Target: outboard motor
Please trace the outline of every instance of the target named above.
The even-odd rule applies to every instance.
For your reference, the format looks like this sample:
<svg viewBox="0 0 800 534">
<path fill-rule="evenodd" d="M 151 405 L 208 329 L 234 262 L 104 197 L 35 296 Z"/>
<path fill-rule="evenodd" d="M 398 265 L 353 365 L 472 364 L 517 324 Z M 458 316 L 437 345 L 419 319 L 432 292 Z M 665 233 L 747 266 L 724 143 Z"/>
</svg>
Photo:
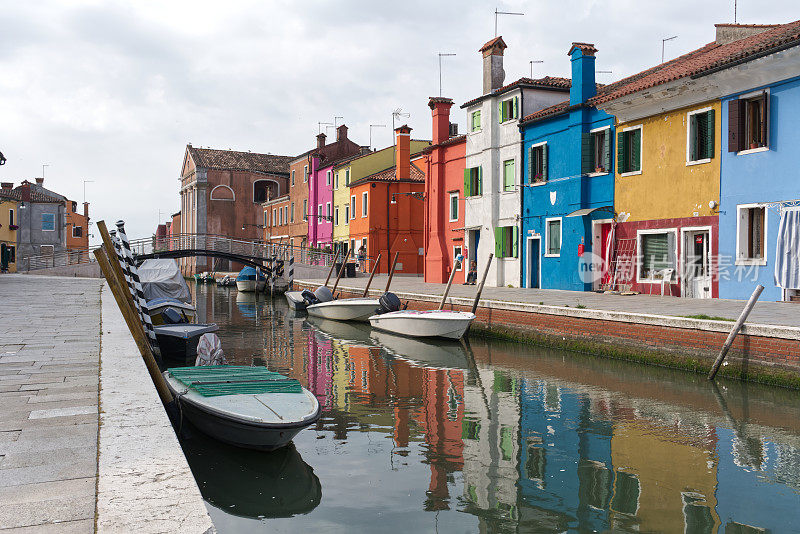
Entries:
<svg viewBox="0 0 800 534">
<path fill-rule="evenodd" d="M 164 324 L 175 324 L 188 323 L 188 321 L 184 315 L 173 308 L 167 307 L 161 314 L 163 318 Z"/>
<path fill-rule="evenodd" d="M 314 293 L 315 298 L 321 303 L 329 302 L 335 299 L 330 289 L 325 286 L 320 286 Z"/>
<path fill-rule="evenodd" d="M 379 307 L 376 311 L 377 314 L 381 314 L 390 312 L 399 311 L 401 308 L 401 301 L 395 294 L 390 292 L 385 292 L 379 299 Z"/>
<path fill-rule="evenodd" d="M 310 305 L 315 304 L 319 302 L 314 293 L 307 289 L 305 289 L 301 292 L 301 296 L 306 304 L 306 305 Z"/>
</svg>

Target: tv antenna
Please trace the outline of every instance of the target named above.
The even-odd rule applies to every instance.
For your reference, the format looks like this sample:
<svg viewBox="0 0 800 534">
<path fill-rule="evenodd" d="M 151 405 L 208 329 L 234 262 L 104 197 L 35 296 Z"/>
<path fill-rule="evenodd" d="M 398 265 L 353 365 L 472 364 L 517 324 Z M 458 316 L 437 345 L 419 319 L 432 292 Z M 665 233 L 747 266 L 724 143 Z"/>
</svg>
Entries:
<svg viewBox="0 0 800 534">
<path fill-rule="evenodd" d="M 327 130 L 327 126 L 333 126 L 333 124 L 332 123 L 324 122 L 318 122 L 318 134 L 321 133 L 322 133 L 322 126 L 325 125 L 326 127 L 326 132 Z"/>
<path fill-rule="evenodd" d="M 530 78 L 533 79 L 533 63 L 540 64 L 545 62 L 542 60 L 531 60 L 530 62 L 529 60 L 530 66 Z"/>
<path fill-rule="evenodd" d="M 439 96 L 442 97 L 442 57 L 456 56 L 456 53 L 438 53 L 439 65 Z"/>
<path fill-rule="evenodd" d="M 666 42 L 677 38 L 678 36 L 676 35 L 674 36 L 662 39 L 662 54 L 661 63 L 664 63 L 665 55 L 665 44 Z"/>
<path fill-rule="evenodd" d="M 335 116 L 334 119 L 334 127 L 338 127 L 338 124 L 337 119 L 342 119 L 345 117 L 341 116 Z"/>
<path fill-rule="evenodd" d="M 370 124 L 369 127 L 369 144 L 370 150 L 372 147 L 372 129 L 375 127 L 386 127 L 386 125 L 380 124 Z"/>
<path fill-rule="evenodd" d="M 525 13 L 515 12 L 508 12 L 500 11 L 496 8 L 494 13 L 495 15 L 495 37 L 497 37 L 498 33 L 498 16 L 501 15 L 510 15 L 523 16 L 524 14 Z"/>
</svg>

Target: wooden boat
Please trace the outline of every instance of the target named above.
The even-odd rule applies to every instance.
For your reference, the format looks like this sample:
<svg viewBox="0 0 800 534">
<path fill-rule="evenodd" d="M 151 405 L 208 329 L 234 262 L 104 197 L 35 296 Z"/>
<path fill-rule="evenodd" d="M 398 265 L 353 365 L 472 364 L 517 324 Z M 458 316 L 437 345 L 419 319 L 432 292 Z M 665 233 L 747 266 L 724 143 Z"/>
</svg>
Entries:
<svg viewBox="0 0 800 534">
<path fill-rule="evenodd" d="M 301 386 L 298 381 L 270 371 L 263 367 L 229 366 L 205 366 L 171 368 L 163 373 L 168 386 L 177 400 L 182 414 L 201 431 L 221 441 L 240 447 L 269 451 L 288 445 L 298 432 L 316 422 L 321 414 L 320 405 L 312 393 Z"/>
<path fill-rule="evenodd" d="M 185 317 L 187 323 L 193 320 L 196 313 L 196 309 L 193 305 L 174 299 L 161 298 L 151 300 L 147 302 L 150 317 L 153 325 L 156 326 L 166 324 L 162 314 L 166 309 L 171 308 L 175 309 L 180 314 Z"/>
<path fill-rule="evenodd" d="M 203 334 L 217 331 L 219 327 L 215 324 L 200 324 L 182 323 L 180 324 L 174 324 L 155 326 L 154 329 L 161 353 L 162 359 L 172 361 L 178 361 L 183 362 L 192 361 L 196 358 L 197 352 L 197 346 L 200 338 Z"/>
<path fill-rule="evenodd" d="M 373 330 L 370 337 L 385 348 L 393 356 L 408 361 L 413 365 L 422 367 L 448 370 L 452 369 L 463 370 L 468 369 L 468 363 L 466 351 L 460 342 L 435 338 L 423 339 L 417 339 L 405 336 L 401 336 L 378 330 Z"/>
<path fill-rule="evenodd" d="M 369 321 L 373 328 L 396 334 L 412 337 L 439 337 L 451 339 L 460 339 L 475 318 L 474 314 L 467 312 L 440 310 L 399 310 L 370 316 Z"/>
<path fill-rule="evenodd" d="M 236 278 L 236 285 L 238 291 L 248 292 L 261 291 L 264 289 L 266 283 L 266 279 L 262 273 L 253 267 L 247 266 L 242 269 L 238 274 Z"/>
<path fill-rule="evenodd" d="M 342 321 L 367 321 L 376 311 L 380 306 L 377 298 L 349 298 L 347 299 L 339 299 L 310 305 L 305 308 L 308 315 L 324 319 Z"/>
</svg>

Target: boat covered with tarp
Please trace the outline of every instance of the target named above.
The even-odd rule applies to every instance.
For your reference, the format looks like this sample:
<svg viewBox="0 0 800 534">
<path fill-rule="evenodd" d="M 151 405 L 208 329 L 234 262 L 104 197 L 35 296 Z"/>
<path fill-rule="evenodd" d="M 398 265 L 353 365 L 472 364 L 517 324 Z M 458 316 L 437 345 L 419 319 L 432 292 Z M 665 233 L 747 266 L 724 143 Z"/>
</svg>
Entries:
<svg viewBox="0 0 800 534">
<path fill-rule="evenodd" d="M 157 299 L 171 299 L 190 304 L 192 300 L 189 288 L 175 261 L 171 259 L 147 259 L 137 268 L 145 299 L 149 301 Z"/>
<path fill-rule="evenodd" d="M 236 366 L 173 367 L 163 373 L 169 388 L 178 401 L 179 410 L 192 424 L 205 433 L 223 442 L 246 448 L 269 451 L 288 445 L 298 432 L 316 422 L 321 414 L 320 405 L 312 393 L 301 386 L 298 380 L 268 370 L 264 367 Z"/>
<path fill-rule="evenodd" d="M 254 291 L 262 291 L 266 284 L 266 279 L 261 270 L 250 266 L 245 266 L 238 274 L 236 278 L 237 291 L 253 292 Z"/>
</svg>

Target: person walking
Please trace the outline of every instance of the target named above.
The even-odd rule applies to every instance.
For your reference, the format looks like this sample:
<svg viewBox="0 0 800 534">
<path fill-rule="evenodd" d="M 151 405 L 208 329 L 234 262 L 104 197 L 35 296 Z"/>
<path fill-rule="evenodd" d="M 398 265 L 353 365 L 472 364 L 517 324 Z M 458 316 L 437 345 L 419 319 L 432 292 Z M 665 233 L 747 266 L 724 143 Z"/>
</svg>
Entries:
<svg viewBox="0 0 800 534">
<path fill-rule="evenodd" d="M 362 273 L 367 273 L 366 262 L 366 247 L 363 243 L 358 250 L 358 259 L 360 268 Z"/>
</svg>

